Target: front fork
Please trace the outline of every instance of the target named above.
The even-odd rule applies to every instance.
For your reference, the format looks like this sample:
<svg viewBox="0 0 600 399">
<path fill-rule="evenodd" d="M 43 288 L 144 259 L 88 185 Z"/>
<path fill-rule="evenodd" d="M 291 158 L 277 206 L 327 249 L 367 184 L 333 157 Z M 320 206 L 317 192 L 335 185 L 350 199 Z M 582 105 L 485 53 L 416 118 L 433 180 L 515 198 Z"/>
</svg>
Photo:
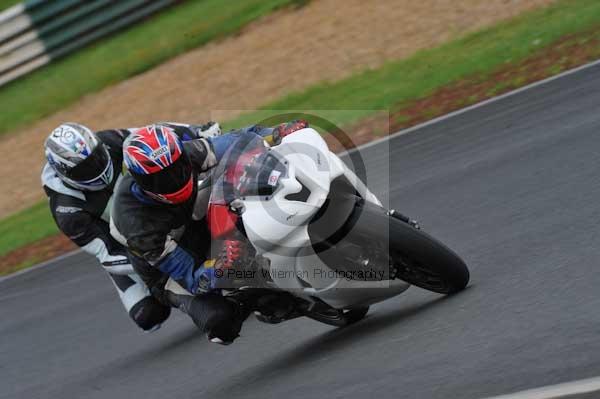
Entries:
<svg viewBox="0 0 600 399">
<path fill-rule="evenodd" d="M 418 221 L 412 219 L 400 213 L 393 209 L 392 209 L 387 212 L 387 215 L 401 221 L 410 225 L 416 229 L 420 230 L 420 226 L 418 222 Z"/>
</svg>

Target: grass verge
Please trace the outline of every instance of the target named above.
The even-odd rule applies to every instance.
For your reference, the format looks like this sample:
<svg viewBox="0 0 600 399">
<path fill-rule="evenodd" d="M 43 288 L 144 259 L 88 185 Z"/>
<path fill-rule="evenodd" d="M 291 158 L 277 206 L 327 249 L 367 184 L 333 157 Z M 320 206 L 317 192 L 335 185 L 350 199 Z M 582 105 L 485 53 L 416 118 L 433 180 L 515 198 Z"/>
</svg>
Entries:
<svg viewBox="0 0 600 399">
<path fill-rule="evenodd" d="M 600 23 L 600 2 L 596 0 L 562 0 L 549 7 L 523 14 L 511 20 L 477 32 L 435 48 L 419 51 L 410 58 L 389 63 L 378 69 L 366 71 L 337 82 L 326 82 L 312 87 L 302 92 L 293 94 L 264 106 L 262 112 L 247 114 L 225 125 L 231 127 L 249 124 L 264 114 L 264 110 L 328 110 L 333 109 L 362 111 L 341 114 L 345 119 L 331 121 L 339 124 L 347 125 L 369 116 L 371 110 L 393 109 L 397 104 L 421 98 L 448 84 L 475 75 L 481 78 L 506 65 L 515 65 L 536 51 L 548 46 L 566 36 L 589 30 Z"/>
<path fill-rule="evenodd" d="M 511 21 L 430 50 L 421 51 L 408 59 L 388 64 L 377 70 L 368 71 L 335 83 L 324 83 L 266 106 L 264 110 L 248 114 L 225 124 L 226 128 L 252 123 L 275 113 L 277 109 L 335 109 L 356 110 L 347 112 L 332 112 L 330 120 L 344 126 L 369 122 L 373 110 L 389 109 L 396 120 L 389 121 L 393 128 L 407 127 L 422 121 L 549 76 L 600 57 L 600 4 L 593 0 L 564 1 L 546 9 L 525 14 Z M 0 263 L 17 248 L 37 241 L 41 238 L 51 236 L 57 231 L 44 203 L 0 221 Z M 30 260 L 26 257 L 19 257 L 19 266 Z"/>
<path fill-rule="evenodd" d="M 225 7 L 222 0 L 186 1 L 156 15 L 146 22 L 132 27 L 34 72 L 1 88 L 0 95 L 0 135 L 51 114 L 73 103 L 81 97 L 145 71 L 177 55 L 208 42 L 237 32 L 249 23 L 279 8 L 293 4 L 301 6 L 306 0 L 230 0 Z"/>
<path fill-rule="evenodd" d="M 48 205 L 47 201 L 43 201 L 32 207 L 10 216 L 0 222 L 0 258 L 15 249 L 49 236 L 59 232 L 48 209 Z"/>
<path fill-rule="evenodd" d="M 21 0 L 0 0 L 0 12 L 1 12 L 10 7 L 21 2 Z"/>
</svg>

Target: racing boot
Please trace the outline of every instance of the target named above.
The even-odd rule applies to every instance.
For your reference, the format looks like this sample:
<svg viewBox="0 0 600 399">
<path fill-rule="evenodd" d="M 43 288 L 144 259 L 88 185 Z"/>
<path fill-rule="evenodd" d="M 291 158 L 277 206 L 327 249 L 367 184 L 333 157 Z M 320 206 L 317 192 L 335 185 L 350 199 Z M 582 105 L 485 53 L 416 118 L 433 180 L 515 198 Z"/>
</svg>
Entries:
<svg viewBox="0 0 600 399">
<path fill-rule="evenodd" d="M 212 292 L 196 295 L 192 295 L 171 279 L 166 288 L 166 294 L 172 306 L 176 307 L 188 315 L 199 329 L 206 334 L 210 342 L 226 345 L 231 344 L 239 335 L 243 323 L 250 313 L 251 306 L 238 298 L 233 298 L 225 297 L 220 294 Z"/>
<path fill-rule="evenodd" d="M 225 345 L 229 345 L 239 336 L 243 323 L 247 318 L 251 312 L 252 305 L 241 301 L 237 298 L 224 297 L 220 295 L 212 295 L 208 294 L 203 300 L 202 306 L 198 311 L 206 315 L 203 327 L 210 342 Z"/>
</svg>

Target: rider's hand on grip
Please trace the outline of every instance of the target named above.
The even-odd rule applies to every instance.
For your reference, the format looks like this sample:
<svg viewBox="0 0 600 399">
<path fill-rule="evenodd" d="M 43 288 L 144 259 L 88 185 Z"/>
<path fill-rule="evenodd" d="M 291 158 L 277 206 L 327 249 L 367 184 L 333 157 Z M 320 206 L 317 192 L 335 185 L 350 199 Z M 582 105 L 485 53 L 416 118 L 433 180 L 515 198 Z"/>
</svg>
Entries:
<svg viewBox="0 0 600 399">
<path fill-rule="evenodd" d="M 194 294 L 208 293 L 215 290 L 217 285 L 218 274 L 213 266 L 214 262 L 213 260 L 207 260 L 199 269 L 194 272 L 197 276 L 198 285 L 197 290 Z"/>
<path fill-rule="evenodd" d="M 291 134 L 296 131 L 306 128 L 309 126 L 308 122 L 304 120 L 295 120 L 285 123 L 283 123 L 275 127 L 272 134 L 274 143 L 279 144 L 283 138 Z"/>
</svg>

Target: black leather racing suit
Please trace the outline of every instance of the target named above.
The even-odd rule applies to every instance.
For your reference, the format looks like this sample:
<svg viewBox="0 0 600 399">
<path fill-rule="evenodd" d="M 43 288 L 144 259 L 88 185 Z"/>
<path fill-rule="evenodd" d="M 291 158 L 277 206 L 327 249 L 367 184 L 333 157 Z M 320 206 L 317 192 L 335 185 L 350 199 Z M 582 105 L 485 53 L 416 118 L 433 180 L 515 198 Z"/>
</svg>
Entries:
<svg viewBox="0 0 600 399">
<path fill-rule="evenodd" d="M 189 200 L 182 204 L 170 205 L 157 202 L 144 194 L 132 177 L 126 175 L 118 188 L 113 206 L 111 224 L 111 234 L 128 247 L 133 266 L 153 292 L 160 293 L 165 282 L 169 279 L 165 293 L 164 303 L 175 303 L 180 309 L 189 314 L 198 327 L 208 334 L 209 338 L 214 337 L 230 342 L 237 337 L 247 313 L 240 304 L 215 293 L 199 293 L 195 272 L 199 271 L 203 262 L 210 256 L 211 239 L 205 220 L 206 196 L 204 191 L 198 192 L 197 183 Z M 199 174 L 204 174 L 215 165 L 224 148 L 241 134 L 257 134 L 263 131 L 254 127 L 226 134 L 213 140 L 192 140 L 183 143 L 184 151 L 191 161 L 196 180 Z M 169 289 L 168 286 L 175 286 L 175 290 Z"/>
<path fill-rule="evenodd" d="M 59 178 L 50 166 L 45 164 L 41 177 L 43 187 L 49 199 L 50 210 L 57 225 L 62 232 L 86 252 L 96 257 L 110 277 L 128 314 L 139 327 L 146 331 L 158 328 L 169 316 L 171 307 L 161 303 L 150 293 L 146 285 L 130 264 L 127 249 L 110 235 L 109 223 L 113 191 L 123 175 L 115 173 L 113 180 L 106 189 L 99 191 L 83 191 L 67 185 Z M 108 149 L 115 171 L 121 171 L 123 161 L 122 148 L 123 142 L 134 128 L 99 131 L 95 135 Z M 182 140 L 197 139 L 201 126 L 164 123 L 174 129 Z"/>
<path fill-rule="evenodd" d="M 121 175 L 116 173 L 111 183 L 106 189 L 99 191 L 84 191 L 68 186 L 60 180 L 51 167 L 46 163 L 42 173 L 42 185 L 49 199 L 50 210 L 57 225 L 62 232 L 86 252 L 96 257 L 110 277 L 128 314 L 141 329 L 148 331 L 156 328 L 167 319 L 170 313 L 170 307 L 163 305 L 151 296 L 146 286 L 131 266 L 125 248 L 110 235 L 109 222 L 110 201 L 116 184 Z M 125 137 L 129 134 L 129 130 L 108 130 L 95 133 L 97 138 L 108 148 L 115 170 L 121 170 L 122 158 L 122 144 Z"/>
</svg>

